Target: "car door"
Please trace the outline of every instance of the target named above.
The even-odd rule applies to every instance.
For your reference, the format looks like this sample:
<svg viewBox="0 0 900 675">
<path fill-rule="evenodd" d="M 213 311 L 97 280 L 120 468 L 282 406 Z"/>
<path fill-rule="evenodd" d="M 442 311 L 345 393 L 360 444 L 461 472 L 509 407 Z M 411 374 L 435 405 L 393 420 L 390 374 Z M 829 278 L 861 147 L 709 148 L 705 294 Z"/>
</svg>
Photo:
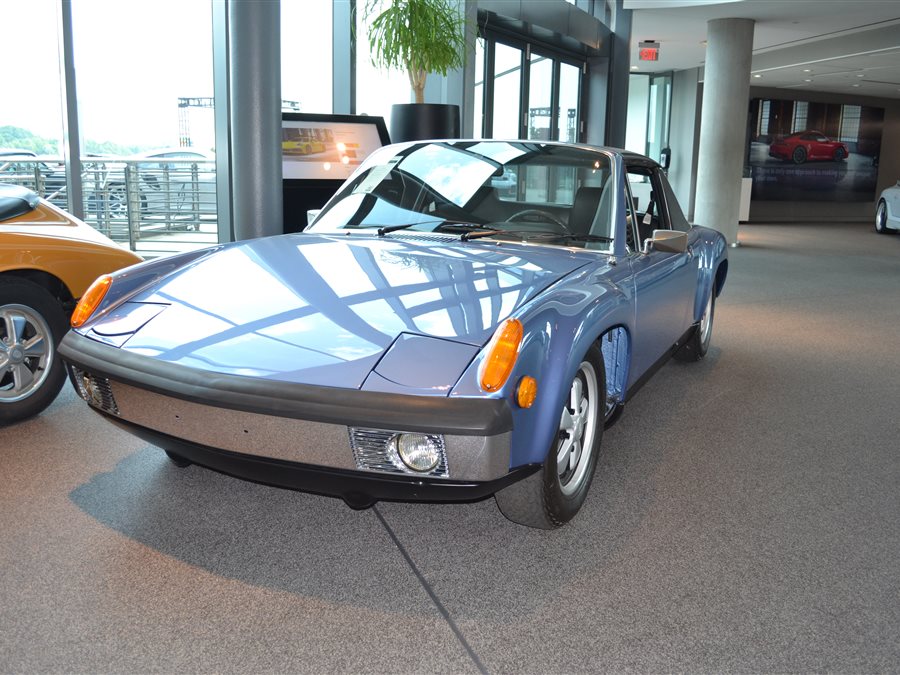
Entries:
<svg viewBox="0 0 900 675">
<path fill-rule="evenodd" d="M 634 282 L 635 299 L 633 368 L 631 374 L 632 382 L 642 375 L 661 358 L 691 325 L 698 273 L 691 246 L 685 253 L 673 253 L 655 250 L 652 245 L 645 250 L 645 243 L 656 229 L 673 229 L 686 230 L 690 228 L 676 203 L 672 209 L 668 203 L 675 198 L 662 182 L 666 180 L 659 167 L 654 165 L 633 164 L 626 166 L 632 197 L 633 213 L 631 218 L 633 249 L 630 242 L 628 255 Z M 676 210 L 679 217 L 673 228 L 672 213 Z"/>
</svg>

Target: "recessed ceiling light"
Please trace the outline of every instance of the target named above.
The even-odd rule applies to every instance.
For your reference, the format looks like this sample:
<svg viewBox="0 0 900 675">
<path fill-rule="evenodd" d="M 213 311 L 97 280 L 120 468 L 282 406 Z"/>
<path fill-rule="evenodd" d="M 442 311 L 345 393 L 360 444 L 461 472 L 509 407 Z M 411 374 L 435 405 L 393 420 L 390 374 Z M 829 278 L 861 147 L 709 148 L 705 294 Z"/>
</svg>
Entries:
<svg viewBox="0 0 900 675">
<path fill-rule="evenodd" d="M 811 69 L 803 69 L 804 74 L 805 73 L 807 73 L 811 72 Z"/>
<path fill-rule="evenodd" d="M 632 65 L 630 69 L 633 70 L 639 70 L 639 67 L 635 65 Z"/>
<path fill-rule="evenodd" d="M 808 78 L 803 80 L 806 82 L 812 82 L 813 80 Z"/>
<path fill-rule="evenodd" d="M 858 84 L 853 84 L 852 87 L 860 87 L 860 84 L 856 83 Z"/>
<path fill-rule="evenodd" d="M 859 78 L 863 78 L 866 76 L 863 74 L 858 74 L 857 77 Z"/>
<path fill-rule="evenodd" d="M 753 77 L 756 78 L 760 78 L 763 76 L 760 74 L 754 74 Z"/>
</svg>

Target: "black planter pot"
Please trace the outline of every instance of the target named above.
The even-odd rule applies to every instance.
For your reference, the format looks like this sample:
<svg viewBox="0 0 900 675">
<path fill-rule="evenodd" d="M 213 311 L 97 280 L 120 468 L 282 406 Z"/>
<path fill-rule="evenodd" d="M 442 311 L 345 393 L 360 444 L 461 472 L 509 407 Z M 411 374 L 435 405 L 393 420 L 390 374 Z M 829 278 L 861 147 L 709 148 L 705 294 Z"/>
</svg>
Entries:
<svg viewBox="0 0 900 675">
<path fill-rule="evenodd" d="M 393 104 L 391 113 L 390 136 L 392 142 L 400 142 L 439 138 L 460 138 L 460 113 L 459 106 L 448 104 L 410 103 L 408 104 Z"/>
</svg>

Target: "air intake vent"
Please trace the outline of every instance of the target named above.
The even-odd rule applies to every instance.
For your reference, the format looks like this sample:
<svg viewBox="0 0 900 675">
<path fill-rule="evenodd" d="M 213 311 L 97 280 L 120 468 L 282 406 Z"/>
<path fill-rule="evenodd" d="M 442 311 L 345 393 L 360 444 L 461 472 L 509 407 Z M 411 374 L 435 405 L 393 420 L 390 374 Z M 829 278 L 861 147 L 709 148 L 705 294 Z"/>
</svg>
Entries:
<svg viewBox="0 0 900 675">
<path fill-rule="evenodd" d="M 93 375 L 72 366 L 71 371 L 79 394 L 87 403 L 105 412 L 118 416 L 119 412 L 108 378 Z"/>
</svg>

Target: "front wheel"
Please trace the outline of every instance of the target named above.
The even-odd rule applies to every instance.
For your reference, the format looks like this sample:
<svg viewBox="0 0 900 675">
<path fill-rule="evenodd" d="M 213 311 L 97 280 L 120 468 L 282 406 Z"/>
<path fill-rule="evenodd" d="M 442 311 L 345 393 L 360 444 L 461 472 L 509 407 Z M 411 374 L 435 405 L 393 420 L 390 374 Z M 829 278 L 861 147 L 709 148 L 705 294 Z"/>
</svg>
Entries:
<svg viewBox="0 0 900 675">
<path fill-rule="evenodd" d="M 706 356 L 710 344 L 713 324 L 715 303 L 715 289 L 711 287 L 709 297 L 698 327 L 691 337 L 674 355 L 677 360 L 687 362 L 699 361 Z"/>
<path fill-rule="evenodd" d="M 833 154 L 834 161 L 841 161 L 846 157 L 844 150 L 841 148 L 836 148 Z"/>
<path fill-rule="evenodd" d="M 796 164 L 801 164 L 805 162 L 807 158 L 807 153 L 805 148 L 801 146 L 797 146 L 794 150 L 792 154 L 792 161 Z"/>
<path fill-rule="evenodd" d="M 28 281 L 16 279 L 11 281 L 0 280 L 0 426 L 26 419 L 44 410 L 57 397 L 65 378 L 64 367 L 55 350 L 67 329 L 67 318 L 59 301 L 43 288 Z"/>
<path fill-rule="evenodd" d="M 606 409 L 606 387 L 604 365 L 602 354 L 596 345 L 592 345 L 582 360 L 571 383 L 560 414 L 559 428 L 540 471 L 496 493 L 495 499 L 501 512 L 511 521 L 536 528 L 551 529 L 561 526 L 575 516 L 585 501 L 596 467 L 604 426 L 604 413 Z"/>
<path fill-rule="evenodd" d="M 880 200 L 877 207 L 875 219 L 875 231 L 880 234 L 896 233 L 896 231 L 887 226 L 887 210 L 885 200 Z"/>
</svg>

